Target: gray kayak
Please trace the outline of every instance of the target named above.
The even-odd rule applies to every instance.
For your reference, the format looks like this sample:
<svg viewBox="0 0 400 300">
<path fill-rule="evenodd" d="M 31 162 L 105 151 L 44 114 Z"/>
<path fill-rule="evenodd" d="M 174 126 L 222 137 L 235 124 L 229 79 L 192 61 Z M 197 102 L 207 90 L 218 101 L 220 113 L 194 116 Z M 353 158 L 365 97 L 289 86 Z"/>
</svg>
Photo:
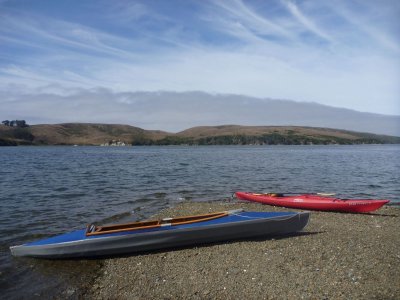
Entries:
<svg viewBox="0 0 400 300">
<path fill-rule="evenodd" d="M 12 255 L 41 258 L 85 258 L 104 256 L 118 255 L 186 246 L 236 240 L 285 235 L 300 231 L 307 225 L 310 214 L 306 212 L 247 212 L 237 210 L 204 215 L 175 218 L 168 218 L 160 220 L 103 226 L 88 225 L 87 228 L 24 244 L 10 247 Z"/>
</svg>

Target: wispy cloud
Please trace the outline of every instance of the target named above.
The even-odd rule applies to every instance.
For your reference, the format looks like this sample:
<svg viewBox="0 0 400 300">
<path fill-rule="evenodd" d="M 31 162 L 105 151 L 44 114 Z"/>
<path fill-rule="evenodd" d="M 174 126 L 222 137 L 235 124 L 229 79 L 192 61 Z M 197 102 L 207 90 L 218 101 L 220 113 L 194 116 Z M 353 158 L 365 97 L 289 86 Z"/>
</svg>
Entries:
<svg viewBox="0 0 400 300">
<path fill-rule="evenodd" d="M 374 2 L 366 2 L 356 3 L 356 8 L 348 6 L 348 3 L 344 2 L 338 5 L 329 4 L 329 8 L 349 24 L 353 25 L 353 30 L 362 34 L 366 34 L 370 39 L 364 39 L 368 47 L 377 48 L 386 48 L 388 51 L 400 54 L 400 39 L 399 41 L 400 27 L 398 24 L 398 18 L 400 14 L 400 7 L 399 3 L 389 1 L 389 4 L 384 0 L 378 10 L 376 9 L 378 4 Z"/>
<path fill-rule="evenodd" d="M 319 37 L 328 41 L 332 41 L 333 39 L 319 27 L 308 17 L 303 14 L 300 10 L 296 4 L 290 1 L 284 1 L 283 3 L 285 4 L 290 12 L 299 22 L 301 24 L 307 29 Z"/>
<path fill-rule="evenodd" d="M 126 57 L 130 58 L 135 57 L 135 52 L 129 51 L 123 48 L 129 48 L 135 45 L 130 39 L 106 33 L 80 24 L 52 19 L 51 17 L 40 17 L 34 16 L 24 16 L 22 20 L 10 17 L 4 17 L 0 23 L 2 28 L 0 32 L 4 38 L 14 38 L 17 42 L 22 41 L 28 46 L 39 47 L 48 52 L 57 52 L 61 50 L 65 50 L 73 51 L 77 53 L 92 53 L 95 55 L 106 55 L 118 57 Z"/>
<path fill-rule="evenodd" d="M 217 1 L 216 4 L 226 12 L 224 16 L 226 19 L 226 13 L 232 17 L 236 18 L 238 24 L 242 24 L 252 31 L 256 34 L 265 36 L 268 35 L 272 36 L 276 38 L 284 38 L 293 39 L 293 34 L 289 31 L 280 25 L 279 22 L 276 22 L 264 17 L 256 12 L 239 0 L 235 0 L 227 2 Z"/>
<path fill-rule="evenodd" d="M 129 1 L 117 1 L 113 2 L 109 2 L 105 4 L 109 11 L 107 17 L 111 19 L 115 22 L 129 24 L 138 20 L 142 18 L 145 18 L 151 14 L 151 13 L 147 7 L 141 3 Z"/>
</svg>

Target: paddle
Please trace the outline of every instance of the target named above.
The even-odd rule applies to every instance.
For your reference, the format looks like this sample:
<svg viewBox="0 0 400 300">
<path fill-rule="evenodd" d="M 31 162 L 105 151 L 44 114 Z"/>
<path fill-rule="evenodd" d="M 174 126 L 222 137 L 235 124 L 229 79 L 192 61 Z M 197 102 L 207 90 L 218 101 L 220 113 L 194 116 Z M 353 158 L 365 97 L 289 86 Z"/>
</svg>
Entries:
<svg viewBox="0 0 400 300">
<path fill-rule="evenodd" d="M 337 194 L 335 193 L 316 193 L 317 195 L 326 196 L 334 196 Z"/>
</svg>

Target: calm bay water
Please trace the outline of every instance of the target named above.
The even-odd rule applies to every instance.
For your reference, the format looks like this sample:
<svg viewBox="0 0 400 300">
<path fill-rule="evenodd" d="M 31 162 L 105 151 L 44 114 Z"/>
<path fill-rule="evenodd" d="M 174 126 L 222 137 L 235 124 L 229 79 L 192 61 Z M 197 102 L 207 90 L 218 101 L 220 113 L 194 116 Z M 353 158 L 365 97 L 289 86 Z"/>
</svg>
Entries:
<svg viewBox="0 0 400 300">
<path fill-rule="evenodd" d="M 0 147 L 0 283 L 1 297 L 12 298 L 54 296 L 64 287 L 63 296 L 74 296 L 74 290 L 67 281 L 86 270 L 90 277 L 90 268 L 99 263 L 95 261 L 46 261 L 10 257 L 9 246 L 83 227 L 90 222 L 109 223 L 122 222 L 146 218 L 162 209 L 187 200 L 203 201 L 228 199 L 235 190 L 270 192 L 336 192 L 339 197 L 386 198 L 400 204 L 400 145 L 359 145 L 355 146 L 216 146 L 194 147 L 125 147 L 121 148 L 99 147 Z"/>
</svg>

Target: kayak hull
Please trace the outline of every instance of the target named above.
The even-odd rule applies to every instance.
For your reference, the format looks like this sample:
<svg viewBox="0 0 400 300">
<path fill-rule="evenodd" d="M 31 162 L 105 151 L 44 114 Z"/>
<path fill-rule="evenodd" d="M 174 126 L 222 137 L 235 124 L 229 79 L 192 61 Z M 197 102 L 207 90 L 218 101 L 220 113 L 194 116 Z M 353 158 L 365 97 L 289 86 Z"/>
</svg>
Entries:
<svg viewBox="0 0 400 300">
<path fill-rule="evenodd" d="M 309 213 L 273 213 L 251 212 L 242 212 L 215 220 L 179 226 L 173 226 L 148 230 L 139 230 L 114 234 L 105 234 L 100 236 L 86 237 L 84 229 L 47 239 L 10 248 L 13 256 L 24 256 L 40 258 L 76 258 L 118 255 L 148 251 L 178 247 L 242 239 L 247 239 L 290 234 L 301 230 L 307 225 L 309 218 Z"/>
<path fill-rule="evenodd" d="M 374 211 L 391 201 L 388 200 L 380 200 L 358 199 L 340 199 L 336 198 L 305 194 L 306 195 L 286 196 L 271 196 L 267 194 L 260 194 L 245 192 L 236 192 L 235 194 L 238 199 L 262 203 L 269 205 L 308 210 L 329 211 L 357 213 L 366 213 Z"/>
</svg>

